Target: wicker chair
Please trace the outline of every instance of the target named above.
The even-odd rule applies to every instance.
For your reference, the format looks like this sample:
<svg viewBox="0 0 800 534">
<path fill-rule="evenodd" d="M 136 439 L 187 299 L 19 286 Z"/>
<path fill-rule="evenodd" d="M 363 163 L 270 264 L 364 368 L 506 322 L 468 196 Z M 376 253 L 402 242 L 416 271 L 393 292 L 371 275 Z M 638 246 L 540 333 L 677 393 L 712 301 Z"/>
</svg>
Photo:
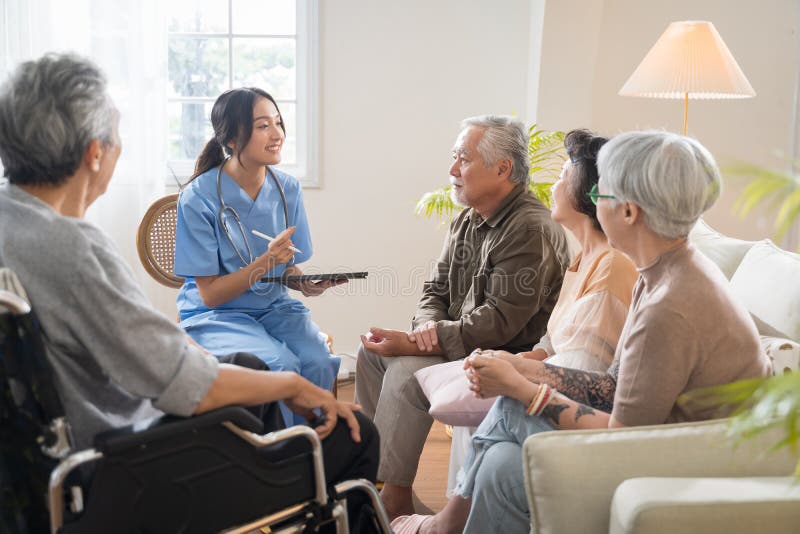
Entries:
<svg viewBox="0 0 800 534">
<path fill-rule="evenodd" d="M 185 279 L 174 274 L 174 257 L 178 194 L 176 193 L 158 199 L 151 205 L 145 214 L 139 226 L 137 234 L 137 249 L 141 263 L 150 276 L 161 284 L 170 288 L 180 288 Z"/>
<path fill-rule="evenodd" d="M 143 217 L 138 229 L 136 244 L 141 263 L 150 276 L 162 285 L 171 288 L 180 288 L 184 282 L 184 278 L 174 274 L 174 257 L 178 194 L 176 193 L 157 199 L 148 209 Z M 331 336 L 327 335 L 326 343 L 331 354 L 335 354 Z M 335 380 L 333 390 L 335 396 L 338 392 L 337 384 Z"/>
</svg>

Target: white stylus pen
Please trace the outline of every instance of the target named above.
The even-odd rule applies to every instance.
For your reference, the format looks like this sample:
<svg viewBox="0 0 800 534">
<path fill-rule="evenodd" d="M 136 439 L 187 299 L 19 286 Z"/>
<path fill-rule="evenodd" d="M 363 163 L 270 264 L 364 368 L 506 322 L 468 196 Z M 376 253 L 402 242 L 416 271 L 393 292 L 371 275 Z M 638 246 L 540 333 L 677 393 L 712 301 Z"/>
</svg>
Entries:
<svg viewBox="0 0 800 534">
<path fill-rule="evenodd" d="M 270 242 L 275 240 L 275 238 L 254 229 L 251 232 L 251 233 Z M 296 253 L 302 253 L 300 250 L 290 245 L 289 249 Z"/>
</svg>

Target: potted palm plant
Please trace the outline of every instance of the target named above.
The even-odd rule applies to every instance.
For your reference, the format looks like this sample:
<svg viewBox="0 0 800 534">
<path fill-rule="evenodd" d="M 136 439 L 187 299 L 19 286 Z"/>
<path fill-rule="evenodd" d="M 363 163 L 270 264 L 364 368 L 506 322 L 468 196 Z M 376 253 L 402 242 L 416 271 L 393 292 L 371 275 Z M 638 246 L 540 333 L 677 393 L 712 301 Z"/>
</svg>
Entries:
<svg viewBox="0 0 800 534">
<path fill-rule="evenodd" d="M 528 155 L 529 156 L 531 181 L 529 186 L 531 193 L 549 207 L 551 200 L 550 189 L 567 157 L 563 145 L 565 135 L 563 131 L 547 132 L 538 128 L 534 123 L 529 129 Z M 416 214 L 428 217 L 435 216 L 440 219 L 448 221 L 452 218 L 454 213 L 464 208 L 454 203 L 451 196 L 451 187 L 450 185 L 425 193 L 418 202 L 415 209 Z"/>
</svg>

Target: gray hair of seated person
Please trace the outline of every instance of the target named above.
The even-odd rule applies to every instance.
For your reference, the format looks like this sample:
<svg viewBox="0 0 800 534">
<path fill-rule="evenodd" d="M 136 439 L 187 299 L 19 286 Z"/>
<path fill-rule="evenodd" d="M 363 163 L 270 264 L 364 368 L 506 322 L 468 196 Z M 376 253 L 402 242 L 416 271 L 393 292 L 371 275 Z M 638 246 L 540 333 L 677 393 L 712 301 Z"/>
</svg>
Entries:
<svg viewBox="0 0 800 534">
<path fill-rule="evenodd" d="M 664 239 L 675 239 L 687 236 L 701 215 L 714 204 L 721 192 L 721 176 L 718 166 L 709 151 L 694 139 L 668 132 L 651 130 L 629 132 L 615 136 L 600 150 L 597 164 L 600 176 L 607 193 L 617 198 L 611 202 L 630 202 L 639 206 L 644 213 L 644 223 L 655 233 Z"/>
<path fill-rule="evenodd" d="M 478 145 L 478 151 L 486 166 L 494 165 L 498 160 L 509 159 L 512 163 L 512 168 L 509 180 L 514 183 L 527 186 L 529 182 L 528 137 L 523 123 L 506 116 L 484 115 L 464 119 L 461 124 L 462 129 L 472 126 L 484 129 L 484 133 Z"/>
<path fill-rule="evenodd" d="M 11 183 L 23 185 L 59 186 L 77 171 L 86 150 L 93 140 L 98 140 L 106 146 L 113 142 L 113 118 L 115 108 L 108 94 L 105 76 L 96 65 L 87 59 L 71 54 L 48 54 L 38 59 L 20 64 L 0 88 L 0 153 L 5 175 Z"/>
</svg>

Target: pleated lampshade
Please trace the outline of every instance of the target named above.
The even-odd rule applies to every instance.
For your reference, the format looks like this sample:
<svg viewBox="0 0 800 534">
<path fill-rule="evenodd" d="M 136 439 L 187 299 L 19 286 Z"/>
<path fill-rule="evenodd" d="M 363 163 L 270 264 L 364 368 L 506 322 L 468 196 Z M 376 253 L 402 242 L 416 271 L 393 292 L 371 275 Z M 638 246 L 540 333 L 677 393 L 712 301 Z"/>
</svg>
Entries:
<svg viewBox="0 0 800 534">
<path fill-rule="evenodd" d="M 752 97 L 757 95 L 712 23 L 707 21 L 681 21 L 671 23 L 619 91 L 619 95 L 671 99 L 727 99 Z"/>
</svg>

